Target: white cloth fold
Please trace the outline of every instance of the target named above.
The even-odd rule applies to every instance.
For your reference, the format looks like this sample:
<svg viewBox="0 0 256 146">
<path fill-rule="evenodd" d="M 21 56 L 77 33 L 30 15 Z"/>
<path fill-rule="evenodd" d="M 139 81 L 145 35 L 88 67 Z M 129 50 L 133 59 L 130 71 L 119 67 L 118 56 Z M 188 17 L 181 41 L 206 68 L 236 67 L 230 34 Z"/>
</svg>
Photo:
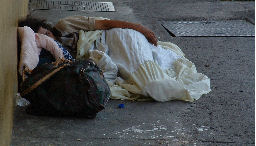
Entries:
<svg viewBox="0 0 256 146">
<path fill-rule="evenodd" d="M 91 59 L 100 67 L 103 72 L 103 74 L 105 78 L 109 85 L 113 85 L 117 77 L 117 75 L 118 69 L 116 65 L 107 54 L 101 51 L 96 50 L 93 50 L 89 51 L 90 60 Z"/>
</svg>

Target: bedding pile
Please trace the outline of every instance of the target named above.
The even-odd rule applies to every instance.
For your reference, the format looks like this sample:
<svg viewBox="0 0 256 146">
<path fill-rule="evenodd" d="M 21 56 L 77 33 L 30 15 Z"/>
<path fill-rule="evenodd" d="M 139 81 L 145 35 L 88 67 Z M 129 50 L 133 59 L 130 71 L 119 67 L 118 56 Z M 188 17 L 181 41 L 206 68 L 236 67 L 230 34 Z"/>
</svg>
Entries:
<svg viewBox="0 0 256 146">
<path fill-rule="evenodd" d="M 158 41 L 157 47 L 151 44 L 142 33 L 131 29 L 127 29 L 115 28 L 107 30 L 94 30 L 94 21 L 106 19 L 101 17 L 96 18 L 81 16 L 72 16 L 59 21 L 55 26 L 61 32 L 63 36 L 62 41 L 64 47 L 66 42 L 70 46 L 76 46 L 75 51 L 77 54 L 73 57 L 79 60 L 83 60 L 92 59 L 102 71 L 111 91 L 111 99 L 118 99 L 135 100 L 139 101 L 152 100 L 163 102 L 173 100 L 193 101 L 199 99 L 202 95 L 210 92 L 210 80 L 206 75 L 197 72 L 195 65 L 185 57 L 185 55 L 178 46 L 170 42 L 166 42 Z M 42 49 L 43 48 L 50 52 L 56 60 L 61 59 L 70 59 L 71 54 L 65 55 L 67 51 L 56 41 L 42 34 L 35 33 L 28 27 L 19 27 L 18 30 L 22 44 L 21 57 L 19 65 L 19 73 L 28 72 L 32 71 L 37 65 L 39 61 L 39 55 Z M 79 34 L 78 41 L 66 41 L 73 38 L 64 37 L 69 36 L 68 33 L 76 32 L 80 29 Z"/>
<path fill-rule="evenodd" d="M 144 100 L 154 100 L 162 102 L 173 100 L 193 101 L 199 99 L 202 95 L 210 92 L 210 79 L 205 75 L 201 73 L 198 73 L 194 64 L 186 58 L 184 54 L 178 46 L 172 43 L 159 41 L 157 47 L 149 43 L 142 33 L 129 29 L 114 28 L 109 30 L 86 31 L 80 30 L 79 33 L 79 39 L 77 43 L 77 59 L 92 59 L 103 71 L 103 73 L 111 89 L 111 99 Z"/>
</svg>

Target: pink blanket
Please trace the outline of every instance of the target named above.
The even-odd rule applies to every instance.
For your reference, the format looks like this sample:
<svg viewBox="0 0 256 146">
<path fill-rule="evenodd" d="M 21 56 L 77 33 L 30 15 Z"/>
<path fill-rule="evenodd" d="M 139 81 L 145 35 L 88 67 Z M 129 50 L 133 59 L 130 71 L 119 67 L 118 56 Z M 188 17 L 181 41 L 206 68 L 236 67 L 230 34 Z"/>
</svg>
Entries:
<svg viewBox="0 0 256 146">
<path fill-rule="evenodd" d="M 64 59 L 64 56 L 61 48 L 59 48 L 56 42 L 51 38 L 47 36 L 42 34 L 34 33 L 34 31 L 29 27 L 26 26 L 22 27 L 18 27 L 18 31 L 19 37 L 21 41 L 21 49 L 19 67 L 19 72 L 21 75 L 25 72 L 31 72 L 37 65 L 39 61 L 39 56 L 42 48 L 48 50 L 54 56 L 56 60 L 59 59 Z"/>
</svg>

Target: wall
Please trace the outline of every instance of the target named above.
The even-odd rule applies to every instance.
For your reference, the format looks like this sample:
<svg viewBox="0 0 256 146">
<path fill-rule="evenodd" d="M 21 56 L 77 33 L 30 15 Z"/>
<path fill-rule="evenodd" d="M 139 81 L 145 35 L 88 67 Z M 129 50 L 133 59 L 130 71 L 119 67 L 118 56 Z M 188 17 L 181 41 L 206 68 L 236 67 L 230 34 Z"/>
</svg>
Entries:
<svg viewBox="0 0 256 146">
<path fill-rule="evenodd" d="M 14 104 L 14 100 L 17 90 L 17 53 L 16 49 L 17 45 L 17 23 L 19 18 L 26 15 L 27 11 L 28 0 L 1 0 L 0 13 L 0 71 L 0 146 L 10 145 L 10 141 L 12 129 L 13 113 Z"/>
</svg>

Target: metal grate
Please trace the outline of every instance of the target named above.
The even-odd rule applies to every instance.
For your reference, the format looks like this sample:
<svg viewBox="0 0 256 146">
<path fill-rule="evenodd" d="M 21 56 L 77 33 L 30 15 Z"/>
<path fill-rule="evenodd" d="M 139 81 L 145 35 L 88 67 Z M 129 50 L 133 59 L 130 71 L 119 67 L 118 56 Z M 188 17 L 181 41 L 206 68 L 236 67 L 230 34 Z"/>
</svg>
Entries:
<svg viewBox="0 0 256 146">
<path fill-rule="evenodd" d="M 226 21 L 165 21 L 161 24 L 174 36 L 254 36 L 255 34 L 255 30 L 254 25 L 244 20 L 228 20 Z"/>
<path fill-rule="evenodd" d="M 29 7 L 32 10 L 46 10 L 53 9 L 71 11 L 99 11 L 108 12 L 115 11 L 115 9 L 112 2 L 99 2 L 83 1 L 65 0 L 30 0 Z"/>
</svg>

